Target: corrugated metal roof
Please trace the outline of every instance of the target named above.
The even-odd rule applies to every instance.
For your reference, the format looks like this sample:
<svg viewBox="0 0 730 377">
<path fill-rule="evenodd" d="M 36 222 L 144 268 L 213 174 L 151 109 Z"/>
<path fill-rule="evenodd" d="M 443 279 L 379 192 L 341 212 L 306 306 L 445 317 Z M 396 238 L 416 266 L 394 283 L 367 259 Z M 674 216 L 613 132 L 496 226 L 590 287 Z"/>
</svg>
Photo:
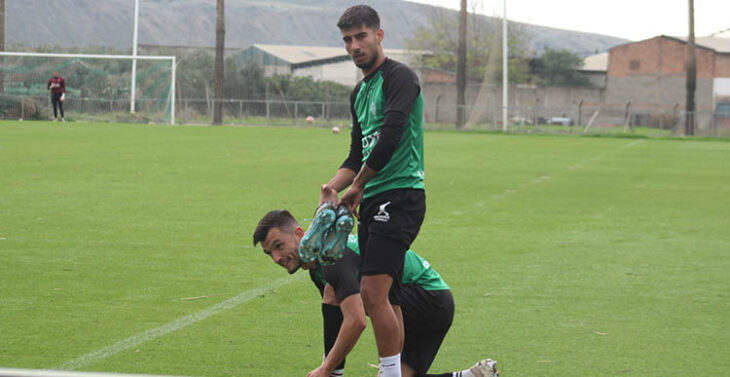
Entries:
<svg viewBox="0 0 730 377">
<path fill-rule="evenodd" d="M 307 62 L 343 56 L 348 56 L 344 48 L 332 47 L 305 46 L 291 45 L 281 45 L 255 44 L 253 46 L 267 53 L 275 56 L 292 64 L 297 64 Z"/>
<path fill-rule="evenodd" d="M 341 57 L 347 57 L 348 55 L 344 47 L 300 46 L 302 45 L 282 45 L 260 44 L 255 44 L 252 46 L 292 64 L 299 64 L 308 62 Z M 384 49 L 384 54 L 428 54 L 428 51 L 416 51 L 393 49 Z"/>
<path fill-rule="evenodd" d="M 696 45 L 712 49 L 720 53 L 730 53 L 730 38 L 726 37 L 714 36 L 708 37 L 695 37 L 695 43 Z M 685 42 L 687 41 L 687 37 L 674 37 Z"/>
<path fill-rule="evenodd" d="M 584 59 L 584 63 L 581 70 L 586 71 L 607 71 L 609 53 L 605 52 L 594 55 L 589 56 Z"/>
</svg>

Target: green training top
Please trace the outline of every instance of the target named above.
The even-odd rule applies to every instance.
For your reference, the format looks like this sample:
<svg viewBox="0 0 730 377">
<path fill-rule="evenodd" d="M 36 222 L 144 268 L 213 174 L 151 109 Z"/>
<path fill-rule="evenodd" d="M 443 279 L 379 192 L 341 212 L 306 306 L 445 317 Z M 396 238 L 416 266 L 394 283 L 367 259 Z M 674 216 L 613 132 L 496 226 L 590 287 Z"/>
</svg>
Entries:
<svg viewBox="0 0 730 377">
<path fill-rule="evenodd" d="M 353 119 L 353 126 L 350 156 L 343 166 L 358 171 L 362 163 L 366 162 L 379 173 L 365 185 L 364 199 L 389 190 L 407 188 L 424 189 L 424 175 L 423 98 L 417 76 L 409 67 L 390 59 L 386 59 L 377 70 L 361 81 L 355 88 L 351 97 L 351 108 Z M 379 143 L 384 144 L 379 148 L 375 148 Z M 398 141 L 400 127 L 403 127 Z"/>
<path fill-rule="evenodd" d="M 402 284 L 415 284 L 420 286 L 425 290 L 445 290 L 449 288 L 438 272 L 433 269 L 428 261 L 409 249 L 406 253 L 402 278 Z M 349 235 L 347 246 L 351 249 L 358 255 L 360 255 L 358 239 L 358 235 Z"/>
</svg>

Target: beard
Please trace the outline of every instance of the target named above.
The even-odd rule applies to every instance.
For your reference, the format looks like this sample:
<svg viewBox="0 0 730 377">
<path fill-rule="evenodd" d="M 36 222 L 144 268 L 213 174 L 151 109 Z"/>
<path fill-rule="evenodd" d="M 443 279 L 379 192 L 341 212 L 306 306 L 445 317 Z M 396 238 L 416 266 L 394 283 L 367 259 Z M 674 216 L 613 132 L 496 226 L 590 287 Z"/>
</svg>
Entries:
<svg viewBox="0 0 730 377">
<path fill-rule="evenodd" d="M 302 262 L 300 261 L 299 260 L 299 264 L 295 266 L 292 270 L 287 270 L 287 271 L 291 276 L 291 274 L 295 274 L 302 266 Z"/>
<path fill-rule="evenodd" d="M 365 62 L 358 64 L 356 61 L 355 64 L 359 69 L 366 70 L 372 68 L 378 59 L 379 58 L 379 54 L 377 50 L 376 50 L 371 59 Z M 354 61 L 354 56 L 353 59 Z"/>
</svg>

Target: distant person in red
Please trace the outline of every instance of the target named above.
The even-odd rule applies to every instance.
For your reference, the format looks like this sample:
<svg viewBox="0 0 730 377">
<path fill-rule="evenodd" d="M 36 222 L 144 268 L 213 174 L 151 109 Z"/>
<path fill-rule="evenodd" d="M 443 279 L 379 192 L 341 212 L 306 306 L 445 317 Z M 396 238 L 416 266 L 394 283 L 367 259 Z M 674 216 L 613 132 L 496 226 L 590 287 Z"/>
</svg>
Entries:
<svg viewBox="0 0 730 377">
<path fill-rule="evenodd" d="M 53 121 L 55 122 L 57 119 L 57 106 L 60 110 L 61 118 L 61 122 L 65 122 L 63 106 L 63 103 L 65 99 L 65 95 L 66 89 L 65 84 L 65 80 L 60 76 L 59 72 L 55 71 L 52 76 L 48 81 L 47 88 L 51 90 L 51 100 L 53 107 L 53 115 L 54 113 Z"/>
</svg>

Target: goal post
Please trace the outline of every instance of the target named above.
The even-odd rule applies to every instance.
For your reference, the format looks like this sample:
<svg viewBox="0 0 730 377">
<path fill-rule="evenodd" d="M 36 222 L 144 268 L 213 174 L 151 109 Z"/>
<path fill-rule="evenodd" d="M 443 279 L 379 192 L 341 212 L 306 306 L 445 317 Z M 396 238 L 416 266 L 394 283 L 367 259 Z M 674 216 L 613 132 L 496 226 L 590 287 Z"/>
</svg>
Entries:
<svg viewBox="0 0 730 377">
<path fill-rule="evenodd" d="M 43 103 L 48 98 L 47 81 L 54 71 L 59 71 L 66 81 L 67 92 L 71 94 L 68 99 L 84 106 L 84 111 L 99 113 L 121 111 L 122 107 L 118 103 L 127 103 L 126 112 L 134 108 L 131 101 L 140 101 L 147 104 L 142 112 L 159 115 L 169 118 L 169 124 L 175 124 L 176 56 L 168 56 L 51 53 L 29 52 L 0 52 L 0 72 L 3 84 L 1 99 L 12 98 L 19 99 L 25 103 L 25 98 L 33 98 Z M 134 60 L 140 66 L 133 75 L 132 70 Z M 130 86 L 135 87 L 135 92 L 132 96 Z M 131 78 L 135 76 L 135 85 L 131 84 Z M 83 112 L 78 109 L 68 110 Z"/>
</svg>

